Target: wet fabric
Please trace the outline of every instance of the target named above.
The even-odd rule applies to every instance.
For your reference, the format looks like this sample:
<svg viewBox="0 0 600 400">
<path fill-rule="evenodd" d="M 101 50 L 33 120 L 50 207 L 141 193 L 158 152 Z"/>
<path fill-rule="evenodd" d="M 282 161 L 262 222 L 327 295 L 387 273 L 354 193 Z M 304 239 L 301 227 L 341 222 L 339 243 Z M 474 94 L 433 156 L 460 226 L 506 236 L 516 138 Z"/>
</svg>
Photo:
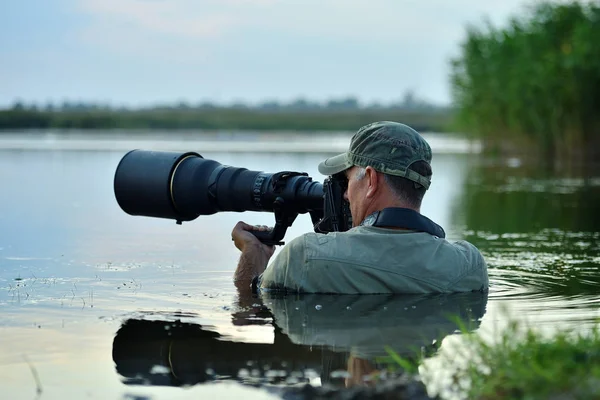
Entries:
<svg viewBox="0 0 600 400">
<path fill-rule="evenodd" d="M 449 293 L 487 290 L 489 285 L 486 262 L 478 249 L 466 241 L 451 242 L 427 233 L 367 226 L 359 226 L 344 232 L 334 232 L 326 234 L 308 233 L 294 239 L 279 252 L 259 279 L 259 287 L 264 290 L 284 290 L 289 292 L 363 294 L 388 293 Z"/>
</svg>

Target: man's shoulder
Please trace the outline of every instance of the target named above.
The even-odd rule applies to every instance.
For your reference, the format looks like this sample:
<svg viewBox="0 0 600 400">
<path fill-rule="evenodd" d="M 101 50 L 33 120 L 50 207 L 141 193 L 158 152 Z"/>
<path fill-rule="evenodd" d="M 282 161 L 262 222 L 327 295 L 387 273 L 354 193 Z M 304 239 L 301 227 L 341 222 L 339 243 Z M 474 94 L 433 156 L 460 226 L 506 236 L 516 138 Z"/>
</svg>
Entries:
<svg viewBox="0 0 600 400">
<path fill-rule="evenodd" d="M 451 264 L 460 264 L 466 267 L 487 267 L 482 254 L 476 246 L 465 240 L 452 241 L 425 233 L 412 231 L 401 231 L 383 228 L 358 226 L 343 232 L 331 232 L 326 234 L 311 232 L 305 233 L 291 240 L 286 246 L 286 251 L 294 253 L 302 252 L 307 259 L 327 257 L 329 255 L 335 257 L 347 258 L 347 256 L 363 258 L 374 252 L 394 254 L 403 253 L 407 257 L 419 259 L 423 255 L 428 254 L 429 261 Z"/>
<path fill-rule="evenodd" d="M 462 255 L 466 257 L 468 261 L 475 263 L 483 263 L 485 266 L 485 261 L 482 254 L 478 248 L 473 244 L 465 240 L 457 240 L 459 241 L 451 242 L 447 241 L 449 245 L 458 250 Z"/>
<path fill-rule="evenodd" d="M 357 226 L 345 231 L 337 231 L 326 233 L 322 233 L 308 232 L 303 234 L 295 239 L 303 238 L 307 241 L 311 241 L 323 243 L 333 239 L 348 240 L 358 237 L 358 238 L 366 236 L 374 236 L 381 237 L 381 235 L 389 236 L 390 233 L 397 233 L 399 231 L 371 226 Z M 406 231 L 406 233 L 415 233 L 411 231 Z"/>
<path fill-rule="evenodd" d="M 302 245 L 306 247 L 316 246 L 319 247 L 332 247 L 352 245 L 360 245 L 376 249 L 386 242 L 393 243 L 395 247 L 405 245 L 411 247 L 417 244 L 421 244 L 434 243 L 438 238 L 426 233 L 411 231 L 398 230 L 368 226 L 358 226 L 342 232 L 330 232 L 326 234 L 311 232 L 305 233 L 289 242 L 289 245 L 294 246 Z"/>
<path fill-rule="evenodd" d="M 432 266 L 438 265 L 443 269 L 453 266 L 460 266 L 460 269 L 467 270 L 487 268 L 483 255 L 476 246 L 465 240 L 452 241 L 425 233 L 412 231 L 401 231 L 383 228 L 358 226 L 345 232 L 332 232 L 327 234 L 307 233 L 293 240 L 295 245 L 301 247 L 307 260 L 327 258 L 358 261 L 362 260 L 366 263 L 370 263 L 375 253 L 377 260 L 385 259 L 391 264 L 395 264 L 396 254 L 404 254 L 403 259 L 416 265 L 425 261 Z M 382 255 L 387 253 L 388 258 Z"/>
<path fill-rule="evenodd" d="M 487 273 L 484 260 L 477 248 L 469 242 L 463 241 L 453 242 L 421 232 L 392 230 L 372 227 L 356 227 L 344 232 L 333 232 L 326 234 L 310 232 L 291 239 L 264 274 L 263 287 L 276 288 L 284 287 L 294 291 L 341 293 L 418 293 L 477 290 L 487 287 Z"/>
<path fill-rule="evenodd" d="M 373 233 L 362 229 L 364 227 L 355 227 L 345 231 L 324 233 L 308 232 L 301 235 L 293 239 L 289 244 L 292 247 L 296 247 L 301 246 L 306 249 L 313 248 L 311 249 L 319 248 L 326 249 L 336 247 L 343 247 L 352 244 L 365 243 L 365 236 L 369 236 Z"/>
</svg>

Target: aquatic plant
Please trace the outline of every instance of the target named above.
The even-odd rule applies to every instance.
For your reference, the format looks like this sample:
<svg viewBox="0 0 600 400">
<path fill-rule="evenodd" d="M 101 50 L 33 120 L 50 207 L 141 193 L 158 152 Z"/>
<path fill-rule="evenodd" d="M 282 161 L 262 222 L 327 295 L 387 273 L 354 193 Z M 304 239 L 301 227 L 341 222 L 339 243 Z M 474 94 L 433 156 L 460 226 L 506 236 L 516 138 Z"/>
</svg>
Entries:
<svg viewBox="0 0 600 400">
<path fill-rule="evenodd" d="M 458 323 L 463 334 L 457 348 L 452 349 L 453 356 L 441 355 L 435 368 L 442 368 L 451 372 L 450 387 L 442 388 L 445 397 L 480 400 L 497 399 L 528 399 L 532 400 L 556 398 L 573 399 L 600 399 L 600 324 L 587 331 L 562 330 L 550 336 L 511 320 L 498 336 L 491 340 L 479 334 L 470 332 L 465 325 Z M 429 366 L 425 365 L 424 358 L 412 360 L 401 357 L 388 349 L 391 358 L 397 365 L 409 372 L 420 371 L 423 375 L 427 375 Z"/>
<path fill-rule="evenodd" d="M 600 7 L 597 2 L 573 2 L 565 3 L 544 2 L 536 5 L 520 18 L 513 17 L 505 28 L 499 29 L 488 22 L 481 28 L 470 26 L 459 56 L 452 61 L 451 80 L 453 100 L 458 110 L 458 126 L 484 140 L 485 147 L 498 151 L 516 151 L 520 149 L 536 149 L 548 158 L 577 154 L 592 150 L 592 144 L 600 144 L 600 47 Z"/>
</svg>

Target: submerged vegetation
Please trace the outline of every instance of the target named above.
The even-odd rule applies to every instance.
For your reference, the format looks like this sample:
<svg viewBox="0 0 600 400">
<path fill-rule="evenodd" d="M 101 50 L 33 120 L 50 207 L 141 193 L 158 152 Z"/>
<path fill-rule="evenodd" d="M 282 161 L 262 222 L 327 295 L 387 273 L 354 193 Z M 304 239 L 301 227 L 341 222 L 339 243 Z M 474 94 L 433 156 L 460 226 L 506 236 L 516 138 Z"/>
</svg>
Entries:
<svg viewBox="0 0 600 400">
<path fill-rule="evenodd" d="M 453 61 L 451 76 L 454 105 L 458 108 L 458 126 L 482 138 L 488 149 L 515 151 L 521 148 L 538 148 L 541 155 L 549 157 L 576 156 L 600 147 L 600 7 L 597 2 L 582 3 L 576 1 L 568 3 L 543 3 L 535 6 L 530 14 L 520 18 L 513 18 L 505 29 L 498 29 L 489 23 L 483 28 L 470 27 L 460 55 Z"/>
</svg>

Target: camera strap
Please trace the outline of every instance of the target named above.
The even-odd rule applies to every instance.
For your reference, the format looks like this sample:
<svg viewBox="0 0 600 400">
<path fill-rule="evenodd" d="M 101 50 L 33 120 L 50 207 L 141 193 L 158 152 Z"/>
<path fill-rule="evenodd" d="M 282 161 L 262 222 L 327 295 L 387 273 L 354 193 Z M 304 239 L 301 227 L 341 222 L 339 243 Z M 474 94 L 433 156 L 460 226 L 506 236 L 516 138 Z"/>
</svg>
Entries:
<svg viewBox="0 0 600 400">
<path fill-rule="evenodd" d="M 368 216 L 362 221 L 361 226 L 392 227 L 402 228 L 415 231 L 428 233 L 441 238 L 445 238 L 445 232 L 443 228 L 428 218 L 411 209 L 404 208 L 390 207 L 373 213 Z"/>
</svg>

